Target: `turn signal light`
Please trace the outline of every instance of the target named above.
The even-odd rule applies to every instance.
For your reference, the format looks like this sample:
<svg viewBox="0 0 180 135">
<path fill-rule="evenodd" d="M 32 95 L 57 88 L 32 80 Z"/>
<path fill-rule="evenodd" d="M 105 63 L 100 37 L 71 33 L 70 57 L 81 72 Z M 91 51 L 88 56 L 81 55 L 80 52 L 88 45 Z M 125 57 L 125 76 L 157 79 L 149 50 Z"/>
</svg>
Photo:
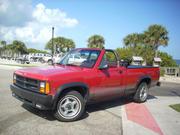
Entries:
<svg viewBox="0 0 180 135">
<path fill-rule="evenodd" d="M 50 87 L 49 82 L 46 82 L 45 93 L 45 94 L 49 94 L 50 92 Z"/>
<path fill-rule="evenodd" d="M 50 87 L 49 82 L 40 82 L 40 93 L 49 94 L 50 92 Z"/>
</svg>

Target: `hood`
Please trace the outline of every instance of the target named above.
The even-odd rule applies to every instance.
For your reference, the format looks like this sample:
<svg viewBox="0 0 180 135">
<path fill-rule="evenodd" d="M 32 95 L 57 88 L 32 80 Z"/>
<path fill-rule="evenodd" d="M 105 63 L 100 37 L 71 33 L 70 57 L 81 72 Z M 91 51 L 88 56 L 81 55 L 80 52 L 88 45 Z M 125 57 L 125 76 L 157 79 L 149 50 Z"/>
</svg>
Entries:
<svg viewBox="0 0 180 135">
<path fill-rule="evenodd" d="M 53 77 L 53 75 L 66 74 L 74 72 L 79 72 L 83 70 L 82 68 L 78 67 L 63 66 L 59 66 L 55 65 L 55 66 L 42 67 L 38 67 L 28 68 L 22 69 L 15 71 L 15 73 L 29 78 L 35 78 L 41 80 L 47 80 L 49 77 Z"/>
</svg>

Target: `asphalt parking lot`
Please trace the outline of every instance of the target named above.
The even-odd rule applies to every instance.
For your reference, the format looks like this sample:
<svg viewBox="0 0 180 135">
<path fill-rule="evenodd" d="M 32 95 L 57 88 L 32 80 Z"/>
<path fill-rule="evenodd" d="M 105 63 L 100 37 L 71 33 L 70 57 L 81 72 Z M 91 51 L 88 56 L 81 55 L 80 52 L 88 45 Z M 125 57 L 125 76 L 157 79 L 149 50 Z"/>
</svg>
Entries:
<svg viewBox="0 0 180 135">
<path fill-rule="evenodd" d="M 51 134 L 68 134 L 66 135 L 73 134 L 83 135 L 94 134 L 105 134 L 103 135 L 109 134 L 120 135 L 122 134 L 121 113 L 121 106 L 116 103 L 103 104 L 95 105 L 88 107 L 83 119 L 75 122 L 67 123 L 60 122 L 55 119 L 52 116 L 51 112 L 47 111 L 40 111 L 23 104 L 19 101 L 15 99 L 11 96 L 11 92 L 9 88 L 12 78 L 13 71 L 9 70 L 0 70 L 0 111 L 0 134 L 5 135 L 20 135 L 24 134 L 28 135 Z"/>
<path fill-rule="evenodd" d="M 8 86 L 12 83 L 12 78 L 13 70 L 4 70 L 0 69 L 0 127 L 0 134 L 5 135 L 20 135 L 24 134 L 28 135 L 51 134 L 63 134 L 67 135 L 71 134 L 75 135 L 76 134 L 80 135 L 83 134 L 89 135 L 88 134 L 119 135 L 123 134 L 121 109 L 125 99 L 123 98 L 108 102 L 92 105 L 87 107 L 87 110 L 84 116 L 81 120 L 74 122 L 66 123 L 57 121 L 52 115 L 50 111 L 42 111 L 38 110 L 26 105 L 15 99 L 11 96 L 11 92 Z M 172 84 L 166 83 L 159 87 L 155 87 L 150 90 L 150 94 L 149 98 L 154 98 L 157 96 L 180 96 L 180 84 Z"/>
</svg>

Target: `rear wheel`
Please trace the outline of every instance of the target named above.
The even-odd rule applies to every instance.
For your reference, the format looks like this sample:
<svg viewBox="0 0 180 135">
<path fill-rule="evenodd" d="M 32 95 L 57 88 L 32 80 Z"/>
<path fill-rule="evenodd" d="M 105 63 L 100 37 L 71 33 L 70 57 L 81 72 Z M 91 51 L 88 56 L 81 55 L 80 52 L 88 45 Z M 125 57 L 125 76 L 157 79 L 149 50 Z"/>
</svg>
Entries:
<svg viewBox="0 0 180 135">
<path fill-rule="evenodd" d="M 54 115 L 57 119 L 61 121 L 68 122 L 77 120 L 82 116 L 85 109 L 85 103 L 83 98 L 79 92 L 75 91 L 71 91 L 67 93 L 59 99 Z"/>
<path fill-rule="evenodd" d="M 148 89 L 148 84 L 146 82 L 142 82 L 138 87 L 136 92 L 134 96 L 134 101 L 140 103 L 145 102 L 147 100 L 149 88 Z"/>
</svg>

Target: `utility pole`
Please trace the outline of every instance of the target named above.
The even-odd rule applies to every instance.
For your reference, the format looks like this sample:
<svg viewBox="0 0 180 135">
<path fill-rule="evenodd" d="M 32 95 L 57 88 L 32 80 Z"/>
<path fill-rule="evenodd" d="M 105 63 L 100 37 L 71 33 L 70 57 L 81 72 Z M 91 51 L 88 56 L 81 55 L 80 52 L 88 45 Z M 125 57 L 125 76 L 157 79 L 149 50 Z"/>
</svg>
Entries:
<svg viewBox="0 0 180 135">
<path fill-rule="evenodd" d="M 54 56 L 56 52 L 56 46 L 55 46 L 53 41 L 54 39 L 54 27 L 52 27 L 52 56 Z"/>
</svg>

